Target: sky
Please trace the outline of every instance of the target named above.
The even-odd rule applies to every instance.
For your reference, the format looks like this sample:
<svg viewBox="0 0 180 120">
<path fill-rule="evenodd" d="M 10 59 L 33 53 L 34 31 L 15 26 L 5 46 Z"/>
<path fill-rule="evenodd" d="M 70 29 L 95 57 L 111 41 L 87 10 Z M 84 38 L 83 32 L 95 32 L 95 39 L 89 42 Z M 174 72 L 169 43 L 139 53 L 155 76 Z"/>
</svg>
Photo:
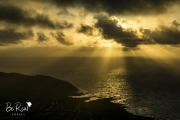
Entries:
<svg viewBox="0 0 180 120">
<path fill-rule="evenodd" d="M 163 57 L 166 56 L 176 57 L 179 51 L 180 37 L 180 0 L 123 0 L 119 1 L 115 0 L 44 0 L 0 0 L 0 56 L 7 56 L 21 55 L 30 56 L 157 56 Z"/>
</svg>

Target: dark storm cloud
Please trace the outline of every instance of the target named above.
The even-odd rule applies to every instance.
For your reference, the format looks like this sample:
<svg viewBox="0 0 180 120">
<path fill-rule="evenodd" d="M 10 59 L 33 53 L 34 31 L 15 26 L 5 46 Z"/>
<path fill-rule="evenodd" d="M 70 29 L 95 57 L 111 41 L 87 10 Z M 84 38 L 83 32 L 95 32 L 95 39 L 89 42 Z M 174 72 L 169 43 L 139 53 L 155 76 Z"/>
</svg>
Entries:
<svg viewBox="0 0 180 120">
<path fill-rule="evenodd" d="M 120 13 L 129 14 L 159 14 L 165 12 L 172 4 L 176 4 L 176 2 L 180 2 L 177 0 L 52 0 L 51 3 L 52 1 L 55 5 L 66 6 L 64 7 L 70 6 L 68 7 L 77 6 L 84 6 L 85 9 L 92 12 L 96 12 L 105 11 L 111 14 L 122 14 Z"/>
<path fill-rule="evenodd" d="M 83 33 L 89 36 L 93 35 L 93 27 L 86 25 L 81 24 L 80 29 L 79 27 L 77 31 L 80 33 Z"/>
<path fill-rule="evenodd" d="M 46 35 L 42 32 L 38 32 L 37 35 L 37 41 L 39 42 L 43 42 L 49 40 L 49 38 L 45 36 Z"/>
<path fill-rule="evenodd" d="M 64 33 L 60 32 L 55 33 L 51 32 L 51 35 L 60 43 L 64 45 L 69 45 L 67 46 L 72 45 L 73 45 L 73 43 L 68 41 L 63 37 L 65 37 Z"/>
<path fill-rule="evenodd" d="M 31 26 L 37 26 L 45 28 L 55 29 L 58 28 L 62 29 L 64 28 L 68 28 L 72 27 L 72 24 L 65 21 L 60 22 L 49 20 L 51 19 L 47 16 L 49 15 L 39 14 L 38 14 L 34 11 L 26 11 L 18 7 L 10 5 L 4 5 L 0 4 L 0 21 L 2 22 L 6 22 L 12 24 L 18 25 Z"/>
<path fill-rule="evenodd" d="M 158 44 L 175 45 L 180 44 L 180 24 L 178 21 L 174 20 L 171 25 L 171 26 L 160 25 L 159 27 L 154 30 L 140 28 L 140 30 L 138 30 L 142 33 L 142 37 L 140 38 L 138 37 L 136 32 L 130 29 L 126 30 L 119 25 L 118 27 L 117 25 L 118 21 L 115 19 L 109 19 L 109 17 L 104 15 L 99 15 L 95 17 L 97 19 L 97 23 L 95 23 L 95 27 L 99 29 L 102 35 L 105 39 L 113 39 L 118 43 L 122 44 L 123 46 L 131 48 L 136 47 L 141 44 Z"/>
<path fill-rule="evenodd" d="M 154 43 L 160 44 L 175 45 L 180 44 L 180 31 L 179 26 L 180 28 L 180 23 L 175 20 L 173 21 L 171 26 L 160 25 L 157 29 L 153 30 L 143 29 L 139 30 L 144 34 L 142 35 L 146 37 L 144 38 L 151 40 L 152 42 L 152 43 L 156 44 Z"/>
<path fill-rule="evenodd" d="M 34 35 L 32 31 L 22 32 L 18 32 L 14 29 L 6 29 L 4 30 L 0 30 L 0 45 L 15 44 L 19 43 L 21 40 L 29 39 L 33 37 Z"/>
<path fill-rule="evenodd" d="M 168 44 L 173 45 L 180 44 L 180 30 L 177 29 L 172 27 L 167 27 L 164 26 L 160 29 L 162 30 L 157 30 L 152 32 L 150 35 L 155 42 L 159 44 Z"/>
<path fill-rule="evenodd" d="M 104 15 L 100 15 L 96 17 L 97 19 L 97 24 L 96 22 L 95 27 L 99 28 L 102 34 L 105 39 L 114 39 L 117 43 L 121 43 L 123 46 L 130 47 L 135 47 L 142 43 L 143 41 L 136 36 L 134 31 L 130 30 L 126 30 L 120 26 L 117 26 L 118 21 L 114 19 L 114 20 L 109 19 L 109 17 Z"/>
</svg>

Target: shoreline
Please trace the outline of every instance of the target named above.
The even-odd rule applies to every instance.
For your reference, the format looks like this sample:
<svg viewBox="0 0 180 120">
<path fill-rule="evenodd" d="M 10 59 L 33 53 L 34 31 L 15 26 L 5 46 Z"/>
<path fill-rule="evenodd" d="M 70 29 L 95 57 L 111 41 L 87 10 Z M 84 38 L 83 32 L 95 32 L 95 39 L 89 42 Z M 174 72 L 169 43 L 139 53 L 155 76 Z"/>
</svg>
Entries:
<svg viewBox="0 0 180 120">
<path fill-rule="evenodd" d="M 0 95 L 1 101 L 0 105 L 1 111 L 0 109 L 1 114 L 0 115 L 2 120 L 13 119 L 25 119 L 29 120 L 33 119 L 50 119 L 54 120 L 58 119 L 65 120 L 65 119 L 72 120 L 76 119 L 79 120 L 101 120 L 99 119 L 106 120 L 115 120 L 119 119 L 132 120 L 153 120 L 154 118 L 145 117 L 141 116 L 137 116 L 127 112 L 121 104 L 114 103 L 110 102 L 113 98 L 108 98 L 100 99 L 88 102 L 83 102 L 89 99 L 89 97 L 85 98 L 72 98 L 67 96 L 78 96 L 83 94 L 81 93 L 77 93 L 78 89 L 71 84 L 65 81 L 59 80 L 51 77 L 45 76 L 40 75 L 32 76 L 23 75 L 15 73 L 4 73 L 0 72 L 0 85 L 1 97 Z M 23 116 L 18 116 L 19 112 L 15 111 L 11 111 L 9 112 L 5 111 L 7 107 L 5 103 L 10 102 L 13 106 L 17 101 L 23 105 L 29 100 L 32 104 L 31 108 L 27 109 L 30 111 L 23 112 L 19 115 L 25 115 Z"/>
</svg>

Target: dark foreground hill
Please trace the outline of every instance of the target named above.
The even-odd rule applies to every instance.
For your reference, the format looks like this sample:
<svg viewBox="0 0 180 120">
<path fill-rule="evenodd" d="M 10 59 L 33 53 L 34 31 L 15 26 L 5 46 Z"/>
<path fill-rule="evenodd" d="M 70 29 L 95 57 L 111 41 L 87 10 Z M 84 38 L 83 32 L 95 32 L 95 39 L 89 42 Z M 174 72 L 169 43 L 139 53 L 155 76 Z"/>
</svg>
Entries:
<svg viewBox="0 0 180 120">
<path fill-rule="evenodd" d="M 40 75 L 32 76 L 23 75 L 15 73 L 4 73 L 0 72 L 0 100 L 3 101 L 34 101 L 39 102 L 58 101 L 64 99 L 61 97 L 66 97 L 74 95 L 80 95 L 77 93 L 78 89 L 71 84 L 65 81 L 59 80 L 56 79 L 48 76 L 44 76 Z"/>
<path fill-rule="evenodd" d="M 89 98 L 72 98 L 68 96 L 74 96 L 83 95 L 80 93 L 78 93 L 78 89 L 71 84 L 65 81 L 55 79 L 51 77 L 38 75 L 36 76 L 30 76 L 13 73 L 4 73 L 0 72 L 0 119 L 3 120 L 15 119 L 16 120 L 40 120 L 38 119 L 47 120 L 150 120 L 153 118 L 149 118 L 140 116 L 136 116 L 126 112 L 123 106 L 119 104 L 111 103 L 112 98 L 106 99 L 102 99 L 89 102 L 85 102 L 83 101 Z M 27 107 L 26 102 L 31 102 L 32 106 L 27 109 L 29 110 L 20 111 L 16 110 L 16 105 L 17 101 L 23 107 Z M 7 101 L 14 109 L 7 112 Z"/>
</svg>

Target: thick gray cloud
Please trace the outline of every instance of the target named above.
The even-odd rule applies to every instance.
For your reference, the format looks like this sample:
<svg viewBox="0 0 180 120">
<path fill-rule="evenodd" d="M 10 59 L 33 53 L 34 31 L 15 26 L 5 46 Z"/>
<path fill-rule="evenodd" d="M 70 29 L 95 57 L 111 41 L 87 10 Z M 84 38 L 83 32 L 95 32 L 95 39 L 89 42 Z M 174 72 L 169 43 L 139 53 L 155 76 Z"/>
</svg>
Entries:
<svg viewBox="0 0 180 120">
<path fill-rule="evenodd" d="M 4 30 L 0 30 L 0 45 L 15 44 L 19 43 L 21 40 L 24 40 L 32 38 L 34 35 L 32 31 L 20 32 L 18 32 L 14 29 L 6 29 Z"/>
<path fill-rule="evenodd" d="M 69 45 L 67 46 L 72 45 L 73 45 L 73 43 L 68 41 L 63 37 L 65 37 L 64 33 L 60 32 L 55 33 L 51 32 L 51 35 L 60 43 L 64 45 Z"/>
<path fill-rule="evenodd" d="M 105 39 L 114 39 L 117 43 L 121 43 L 123 46 L 130 47 L 134 47 L 138 46 L 138 45 L 143 43 L 144 41 L 137 37 L 134 31 L 130 30 L 126 30 L 120 26 L 117 26 L 118 21 L 116 20 L 110 20 L 108 16 L 102 15 L 100 15 L 96 17 L 97 19 L 97 24 L 96 22 L 95 27 L 99 28 L 102 34 Z"/>
<path fill-rule="evenodd" d="M 167 11 L 167 10 L 172 4 L 176 4 L 176 2 L 180 2 L 177 0 L 54 0 L 50 1 L 52 2 L 56 5 L 68 7 L 79 6 L 84 6 L 85 9 L 92 12 L 96 12 L 105 11 L 109 13 L 110 14 L 159 14 Z"/>
<path fill-rule="evenodd" d="M 50 3 L 59 7 L 60 6 L 62 11 L 54 14 L 58 15 L 66 15 L 70 16 L 71 14 L 68 12 L 69 8 L 76 7 L 84 7 L 85 10 L 89 12 L 94 12 L 95 18 L 97 21 L 93 26 L 89 26 L 85 24 L 80 24 L 80 26 L 77 30 L 78 33 L 82 33 L 88 36 L 93 36 L 93 29 L 99 29 L 102 35 L 106 39 L 114 39 L 116 42 L 121 44 L 126 47 L 134 48 L 141 44 L 166 44 L 175 45 L 180 44 L 180 27 L 179 29 L 180 23 L 177 21 L 175 19 L 170 27 L 163 25 L 159 26 L 156 30 L 144 29 L 140 29 L 140 32 L 144 35 L 140 38 L 137 34 L 137 32 L 131 29 L 125 29 L 121 26 L 117 26 L 117 19 L 111 20 L 109 19 L 110 15 L 119 14 L 121 15 L 126 14 L 138 15 L 136 14 L 147 15 L 151 14 L 153 15 L 160 14 L 166 12 L 172 5 L 180 2 L 179 0 L 118 0 L 120 1 L 114 0 L 110 0 L 112 1 L 106 0 L 26 0 L 32 2 L 44 2 L 45 6 L 48 6 Z M 0 30 L 0 40 L 1 44 L 16 43 L 20 42 L 21 40 L 30 38 L 33 35 L 26 31 L 22 32 L 18 32 L 13 28 L 20 26 L 26 29 L 26 28 L 31 29 L 31 26 L 36 26 L 44 28 L 51 30 L 58 29 L 73 28 L 73 24 L 66 21 L 67 20 L 58 21 L 50 18 L 45 12 L 41 14 L 35 11 L 36 8 L 33 10 L 28 9 L 26 10 L 22 8 L 18 4 L 19 7 L 13 5 L 13 1 L 3 2 L 7 4 L 4 4 L 0 0 L 0 23 L 2 26 L 3 30 Z M 73 43 L 66 40 L 66 36 L 62 32 L 52 33 L 50 34 L 60 43 L 66 45 L 73 45 Z M 39 42 L 48 40 L 44 33 L 37 33 L 37 39 Z M 106 12 L 107 15 L 98 15 L 96 14 L 99 12 Z M 40 4 L 39 3 L 35 3 L 36 7 Z M 12 36 L 5 37 L 7 34 Z M 27 2 L 21 2 L 22 5 Z M 24 0 L 16 0 L 20 2 Z M 49 10 L 52 12 L 49 8 L 45 10 Z M 8 28 L 5 28 L 7 24 Z"/>
<path fill-rule="evenodd" d="M 175 20 L 173 21 L 171 26 L 167 26 L 163 25 L 159 26 L 158 28 L 154 30 L 143 29 L 139 30 L 142 32 L 146 39 L 147 39 L 151 40 L 153 44 L 160 44 L 175 45 L 180 44 L 180 28 L 179 30 L 180 23 Z"/>
<path fill-rule="evenodd" d="M 61 22 L 49 20 L 51 19 L 47 16 L 49 15 L 41 14 L 39 14 L 34 11 L 26 11 L 18 7 L 10 5 L 4 5 L 0 4 L 0 21 L 3 22 L 10 23 L 8 24 L 22 25 L 30 27 L 31 26 L 38 26 L 44 28 L 54 29 L 58 29 L 71 28 L 73 26 L 72 23 L 69 23 L 66 21 L 65 20 Z"/>
<path fill-rule="evenodd" d="M 92 36 L 93 34 L 93 27 L 87 25 L 81 24 L 80 29 L 79 27 L 77 31 L 80 33 L 83 33 L 89 36 Z"/>
<path fill-rule="evenodd" d="M 162 29 L 153 31 L 152 32 L 150 35 L 155 42 L 159 44 L 166 44 L 175 45 L 180 44 L 180 30 L 177 29 L 172 27 L 167 27 L 163 26 L 163 27 L 160 28 Z"/>
<path fill-rule="evenodd" d="M 95 18 L 97 19 L 97 24 L 96 22 L 95 27 L 100 29 L 100 31 L 105 39 L 113 39 L 118 43 L 122 44 L 123 46 L 131 48 L 136 47 L 141 44 L 160 44 L 175 45 L 180 44 L 180 24 L 178 21 L 174 20 L 171 25 L 171 26 L 160 25 L 157 29 L 153 30 L 140 28 L 140 32 L 141 32 L 143 36 L 140 38 L 138 37 L 136 32 L 130 29 L 126 30 L 120 26 L 117 26 L 118 21 L 115 19 L 113 20 L 108 18 L 110 17 L 103 15 L 99 15 Z"/>
<path fill-rule="evenodd" d="M 39 42 L 43 42 L 49 40 L 49 38 L 45 36 L 46 35 L 42 32 L 38 32 L 37 35 L 37 41 Z"/>
</svg>

